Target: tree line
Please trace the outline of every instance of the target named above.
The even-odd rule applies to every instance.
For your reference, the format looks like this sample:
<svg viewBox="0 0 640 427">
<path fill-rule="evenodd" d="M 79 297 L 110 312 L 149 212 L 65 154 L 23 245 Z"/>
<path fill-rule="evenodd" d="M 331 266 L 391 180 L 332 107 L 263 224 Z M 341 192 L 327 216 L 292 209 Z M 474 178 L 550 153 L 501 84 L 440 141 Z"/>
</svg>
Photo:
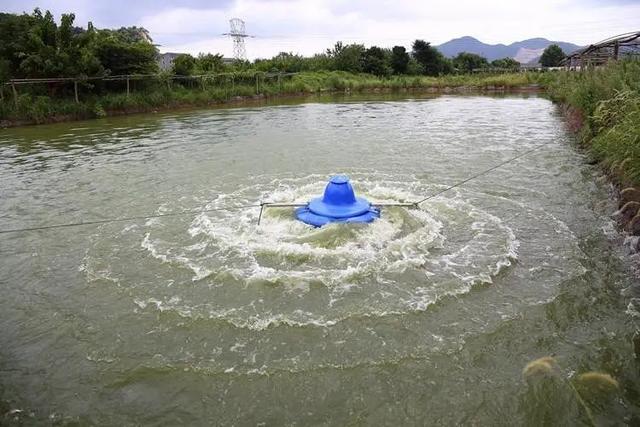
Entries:
<svg viewBox="0 0 640 427">
<path fill-rule="evenodd" d="M 489 62 L 486 58 L 476 54 L 464 52 L 453 58 L 447 58 L 428 42 L 418 39 L 413 42 L 410 52 L 403 46 L 394 46 L 390 48 L 383 48 L 376 46 L 366 47 L 362 44 L 346 44 L 339 42 L 325 52 L 308 57 L 292 53 L 282 52 L 270 59 L 257 59 L 253 62 L 245 61 L 232 64 L 232 68 L 242 70 L 293 72 L 316 71 L 344 71 L 354 73 L 366 73 L 382 77 L 394 75 L 422 75 L 435 76 L 456 73 L 468 73 L 478 69 L 499 69 L 515 71 L 521 64 L 512 58 L 505 58 Z M 200 55 L 196 57 L 186 54 L 174 58 L 173 72 L 182 75 L 199 74 L 205 67 L 201 64 L 210 60 L 210 55 Z M 222 57 L 219 57 L 219 67 L 223 70 Z"/>
<path fill-rule="evenodd" d="M 158 71 L 156 60 L 157 50 L 145 29 L 137 27 L 122 28 L 117 30 L 105 29 L 97 30 L 90 22 L 85 29 L 74 25 L 75 14 L 62 14 L 59 25 L 49 11 L 42 13 L 40 9 L 35 9 L 32 14 L 14 14 L 0 13 L 0 80 L 6 81 L 11 78 L 80 77 L 128 74 L 139 74 L 154 73 Z"/>
<path fill-rule="evenodd" d="M 97 29 L 90 22 L 86 29 L 75 25 L 75 16 L 71 13 L 62 15 L 58 24 L 50 12 L 35 9 L 33 13 L 14 14 L 0 13 L 0 82 L 15 78 L 70 77 L 87 77 L 132 74 L 154 74 L 160 72 L 157 61 L 159 52 L 146 29 L 139 27 L 125 27 L 118 29 Z M 244 71 L 268 71 L 291 72 L 337 70 L 355 73 L 367 73 L 379 76 L 404 75 L 422 75 L 435 76 L 456 73 L 467 73 L 477 69 L 497 68 L 516 71 L 521 65 L 511 57 L 490 61 L 479 55 L 463 52 L 452 58 L 447 58 L 427 41 L 418 39 L 413 42 L 410 51 L 402 46 L 383 48 L 376 46 L 366 47 L 362 44 L 346 44 L 339 42 L 325 52 L 308 57 L 290 53 L 281 53 L 269 59 L 257 59 L 253 62 L 239 61 L 229 64 L 224 62 L 222 55 L 204 54 L 193 56 L 186 54 L 176 57 L 169 73 L 183 75 Z M 558 46 L 552 45 L 544 51 L 543 65 L 550 66 L 557 65 L 564 55 Z"/>
</svg>

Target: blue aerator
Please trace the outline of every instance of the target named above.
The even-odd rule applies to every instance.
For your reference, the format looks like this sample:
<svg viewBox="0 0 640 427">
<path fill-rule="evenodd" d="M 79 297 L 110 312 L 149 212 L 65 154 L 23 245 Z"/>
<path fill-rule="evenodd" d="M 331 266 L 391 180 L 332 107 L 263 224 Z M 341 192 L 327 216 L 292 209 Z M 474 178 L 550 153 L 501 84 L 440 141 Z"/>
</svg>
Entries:
<svg viewBox="0 0 640 427">
<path fill-rule="evenodd" d="M 312 199 L 306 206 L 296 209 L 295 214 L 296 218 L 305 223 L 316 227 L 320 227 L 329 223 L 337 222 L 344 223 L 369 223 L 380 217 L 380 210 L 372 206 L 370 202 L 363 198 L 355 196 L 354 190 L 349 181 L 349 177 L 345 175 L 337 175 L 330 178 L 322 197 Z"/>
</svg>

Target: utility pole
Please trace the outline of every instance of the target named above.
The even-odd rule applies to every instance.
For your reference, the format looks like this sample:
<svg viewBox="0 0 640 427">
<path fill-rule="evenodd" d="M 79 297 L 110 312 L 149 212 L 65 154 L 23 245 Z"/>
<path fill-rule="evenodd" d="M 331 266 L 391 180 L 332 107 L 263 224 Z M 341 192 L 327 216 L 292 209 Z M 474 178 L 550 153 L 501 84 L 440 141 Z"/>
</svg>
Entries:
<svg viewBox="0 0 640 427">
<path fill-rule="evenodd" d="M 245 60 L 246 58 L 245 38 L 253 36 L 247 34 L 245 27 L 245 22 L 238 18 L 234 18 L 229 21 L 230 25 L 230 33 L 225 33 L 222 35 L 227 35 L 231 37 L 233 41 L 233 53 L 234 59 L 239 60 Z"/>
</svg>

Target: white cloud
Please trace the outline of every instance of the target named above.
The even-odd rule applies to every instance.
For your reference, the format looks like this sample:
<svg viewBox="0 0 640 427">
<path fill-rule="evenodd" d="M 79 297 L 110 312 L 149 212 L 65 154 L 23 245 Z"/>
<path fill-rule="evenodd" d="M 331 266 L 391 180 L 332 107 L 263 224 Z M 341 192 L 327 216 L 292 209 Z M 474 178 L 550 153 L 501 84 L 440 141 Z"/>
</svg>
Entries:
<svg viewBox="0 0 640 427">
<path fill-rule="evenodd" d="M 250 58 L 271 56 L 281 51 L 290 51 L 305 54 L 320 52 L 338 40 L 385 46 L 400 44 L 407 46 L 418 37 L 436 44 L 464 35 L 470 35 L 488 43 L 507 43 L 533 37 L 587 44 L 621 32 L 637 30 L 637 18 L 640 14 L 640 4 L 613 2 L 586 3 L 573 0 L 539 0 L 535 2 L 458 0 L 409 1 L 405 0 L 356 0 L 347 2 L 335 0 L 261 0 L 236 0 L 223 9 L 165 8 L 157 13 L 152 13 L 140 19 L 140 24 L 148 28 L 155 40 L 162 44 L 162 51 L 215 52 L 231 55 L 232 42 L 220 35 L 228 30 L 228 19 L 241 16 L 247 23 L 247 32 L 257 36 L 247 40 L 247 53 Z"/>
</svg>

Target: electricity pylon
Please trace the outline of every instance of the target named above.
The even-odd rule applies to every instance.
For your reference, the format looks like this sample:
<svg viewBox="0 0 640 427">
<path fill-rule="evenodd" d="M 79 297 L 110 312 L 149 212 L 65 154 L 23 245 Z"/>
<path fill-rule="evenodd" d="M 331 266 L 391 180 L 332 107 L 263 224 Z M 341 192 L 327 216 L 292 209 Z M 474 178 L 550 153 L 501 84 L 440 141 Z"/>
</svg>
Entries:
<svg viewBox="0 0 640 427">
<path fill-rule="evenodd" d="M 230 25 L 230 33 L 225 33 L 222 35 L 227 35 L 231 37 L 233 41 L 233 53 L 234 59 L 238 60 L 242 60 L 246 59 L 245 38 L 253 36 L 247 34 L 245 28 L 245 22 L 238 18 L 234 18 L 229 21 Z"/>
</svg>

